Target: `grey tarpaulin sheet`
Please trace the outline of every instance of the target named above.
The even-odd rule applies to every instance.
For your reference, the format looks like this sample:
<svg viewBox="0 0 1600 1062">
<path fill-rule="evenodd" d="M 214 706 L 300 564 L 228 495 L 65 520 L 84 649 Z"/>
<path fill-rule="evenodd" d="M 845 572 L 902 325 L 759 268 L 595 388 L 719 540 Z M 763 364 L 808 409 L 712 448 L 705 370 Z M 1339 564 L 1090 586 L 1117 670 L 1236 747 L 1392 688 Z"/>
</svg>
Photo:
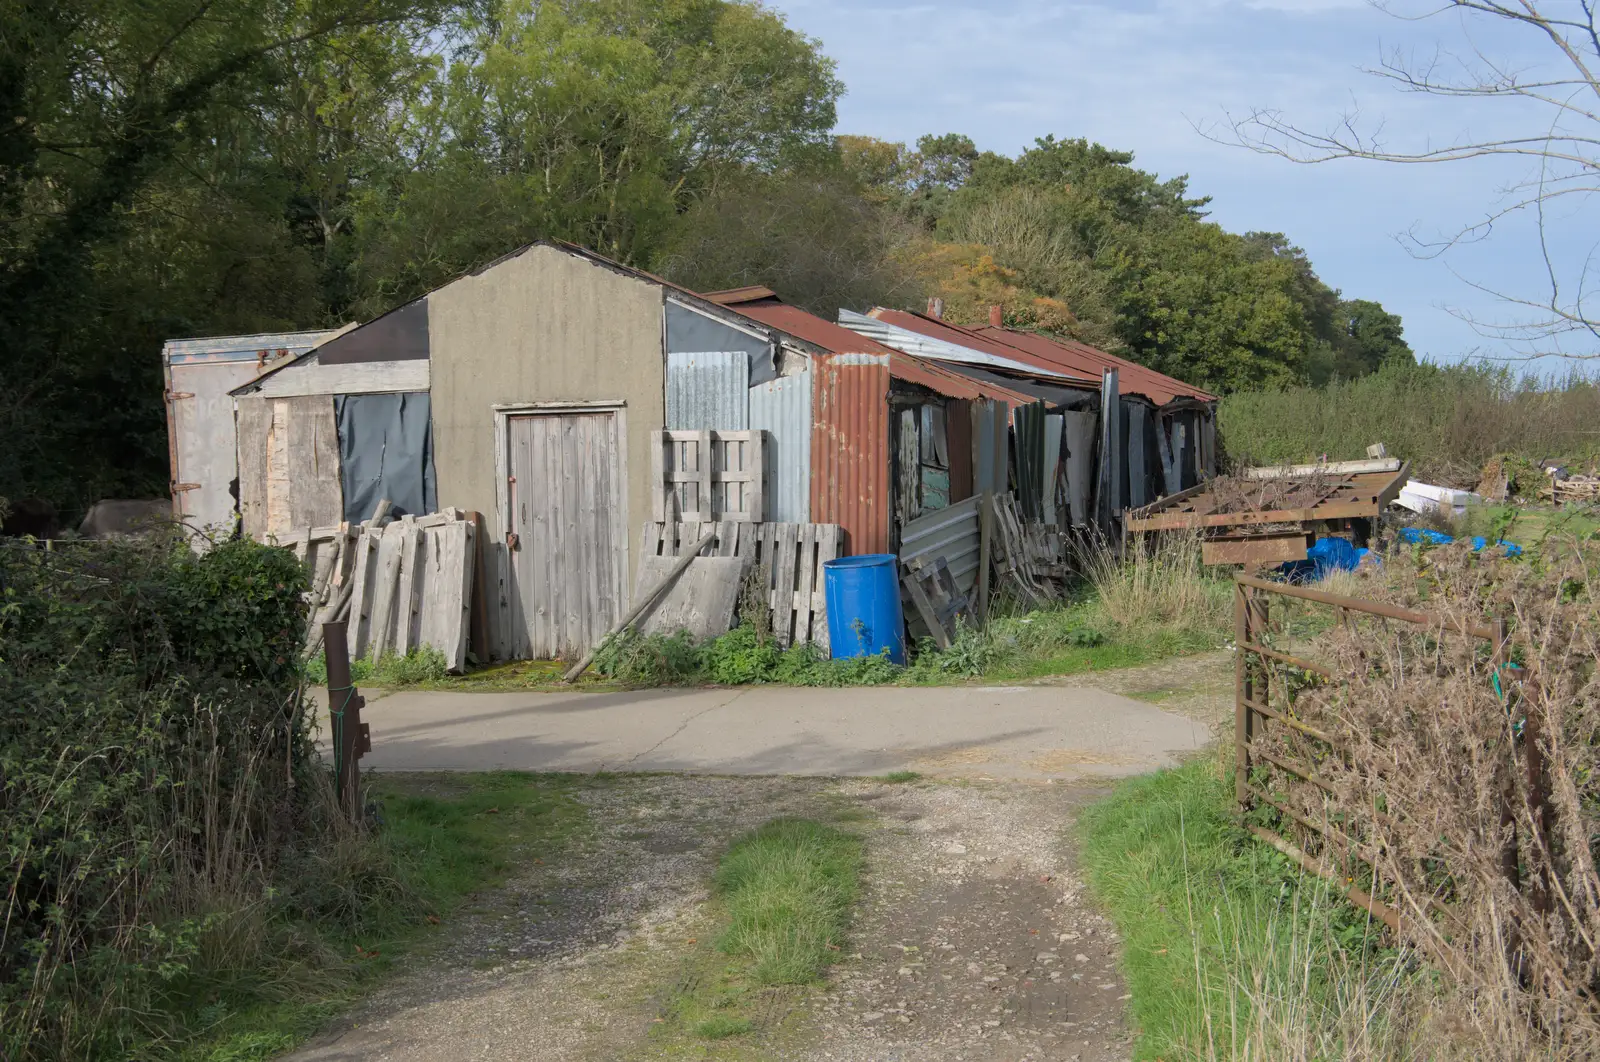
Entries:
<svg viewBox="0 0 1600 1062">
<path fill-rule="evenodd" d="M 341 461 L 345 521 L 358 522 L 370 518 L 380 498 L 389 498 L 394 516 L 432 513 L 437 506 L 431 447 L 430 396 L 425 392 L 334 396 Z"/>
</svg>

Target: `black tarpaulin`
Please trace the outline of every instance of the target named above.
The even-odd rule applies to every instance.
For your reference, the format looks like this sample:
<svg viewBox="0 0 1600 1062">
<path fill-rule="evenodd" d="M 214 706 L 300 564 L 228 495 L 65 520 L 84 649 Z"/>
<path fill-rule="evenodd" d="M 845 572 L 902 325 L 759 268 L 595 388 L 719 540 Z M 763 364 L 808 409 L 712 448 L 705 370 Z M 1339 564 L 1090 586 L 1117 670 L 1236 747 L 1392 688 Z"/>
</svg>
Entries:
<svg viewBox="0 0 1600 1062">
<path fill-rule="evenodd" d="M 393 516 L 433 513 L 437 505 L 431 446 L 430 396 L 425 392 L 334 396 L 341 461 L 345 521 L 357 522 L 371 518 L 379 499 L 388 498 Z"/>
</svg>

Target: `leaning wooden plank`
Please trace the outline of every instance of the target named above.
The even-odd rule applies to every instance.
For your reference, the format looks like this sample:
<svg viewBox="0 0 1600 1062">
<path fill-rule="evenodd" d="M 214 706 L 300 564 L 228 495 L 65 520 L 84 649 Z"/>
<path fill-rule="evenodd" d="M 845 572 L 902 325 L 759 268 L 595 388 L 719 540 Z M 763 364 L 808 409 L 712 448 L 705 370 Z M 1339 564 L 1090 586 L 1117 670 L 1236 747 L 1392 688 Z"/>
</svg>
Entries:
<svg viewBox="0 0 1600 1062">
<path fill-rule="evenodd" d="M 444 530 L 450 541 L 453 566 L 447 573 L 453 578 L 447 589 L 456 592 L 452 595 L 442 596 L 435 606 L 436 612 L 443 611 L 448 596 L 453 596 L 456 606 L 451 614 L 451 622 L 446 624 L 441 649 L 445 654 L 447 666 L 450 670 L 459 672 L 465 670 L 469 645 L 473 596 L 476 578 L 475 569 L 477 530 L 474 522 L 464 521 Z"/>
<path fill-rule="evenodd" d="M 791 646 L 793 639 L 795 597 L 797 586 L 796 566 L 797 536 L 798 526 L 794 524 L 777 525 L 777 548 L 773 562 L 774 588 L 772 594 L 774 636 L 781 647 Z"/>
<path fill-rule="evenodd" d="M 664 431 L 652 431 L 650 435 L 651 457 L 651 494 L 652 520 L 659 524 L 667 522 L 670 518 L 668 494 L 673 490 L 667 479 L 667 448 L 668 444 Z"/>
<path fill-rule="evenodd" d="M 371 612 L 374 600 L 376 560 L 376 550 L 381 533 L 369 526 L 364 528 L 356 543 L 349 579 L 352 587 L 347 640 L 352 654 L 357 659 L 366 656 L 371 638 Z"/>
<path fill-rule="evenodd" d="M 908 570 L 902 574 L 902 583 L 908 592 L 924 624 L 932 635 L 939 649 L 944 650 L 950 648 L 950 639 L 940 621 L 938 613 L 923 586 L 921 572 Z"/>
<path fill-rule="evenodd" d="M 681 629 L 699 641 L 726 633 L 732 626 L 740 589 L 741 563 L 736 557 L 711 556 L 693 558 L 684 573 L 636 618 L 634 627 L 644 634 L 671 634 Z M 676 558 L 646 558 L 640 567 L 640 584 L 645 585 L 658 580 L 675 564 Z"/>
<path fill-rule="evenodd" d="M 470 526 L 472 577 L 468 625 L 469 630 L 467 654 L 480 664 L 487 662 L 492 655 L 489 616 L 487 609 L 488 594 L 485 578 L 485 566 L 480 559 L 485 537 L 485 523 L 481 513 L 467 512 L 464 519 Z"/>
<path fill-rule="evenodd" d="M 635 594 L 634 605 L 578 663 L 563 676 L 566 682 L 574 681 L 592 663 L 594 656 L 600 645 L 633 622 L 641 612 L 678 578 L 704 546 L 710 542 L 715 534 L 714 530 L 705 535 L 690 549 L 685 550 L 668 573 L 657 582 L 641 592 Z"/>
<path fill-rule="evenodd" d="M 750 477 L 744 493 L 744 512 L 740 515 L 743 520 L 751 522 L 761 522 L 765 520 L 766 504 L 765 478 L 766 460 L 766 431 L 753 429 L 744 453 L 745 467 Z"/>
<path fill-rule="evenodd" d="M 383 530 L 379 541 L 370 620 L 371 632 L 367 655 L 375 660 L 393 652 L 394 644 L 402 552 L 404 543 L 405 527 L 400 523 L 393 523 Z"/>
<path fill-rule="evenodd" d="M 1308 476 L 1319 472 L 1331 475 L 1358 474 L 1397 471 L 1402 463 L 1396 458 L 1377 458 L 1328 463 L 1247 467 L 1242 474 L 1245 479 L 1267 479 Z"/>
<path fill-rule="evenodd" d="M 423 558 L 424 598 L 420 621 L 420 642 L 440 651 L 451 671 L 463 670 L 466 663 L 472 590 L 474 583 L 475 524 L 467 521 L 458 521 L 432 530 L 427 536 Z"/>
<path fill-rule="evenodd" d="M 818 555 L 812 583 L 813 611 L 812 642 L 824 656 L 828 655 L 831 645 L 827 616 L 825 585 L 826 562 L 837 559 L 841 550 L 843 535 L 842 527 L 835 524 L 818 525 Z"/>
<path fill-rule="evenodd" d="M 419 596 L 423 593 L 425 580 L 420 573 L 425 532 L 414 517 L 408 515 L 401 520 L 400 572 L 395 611 L 394 650 L 399 655 L 406 655 L 421 644 L 418 640 L 419 610 L 422 606 Z"/>
<path fill-rule="evenodd" d="M 817 524 L 803 524 L 797 526 L 797 564 L 796 589 L 793 596 L 795 615 L 791 641 L 793 645 L 810 643 L 813 612 L 813 582 L 817 551 Z"/>
</svg>

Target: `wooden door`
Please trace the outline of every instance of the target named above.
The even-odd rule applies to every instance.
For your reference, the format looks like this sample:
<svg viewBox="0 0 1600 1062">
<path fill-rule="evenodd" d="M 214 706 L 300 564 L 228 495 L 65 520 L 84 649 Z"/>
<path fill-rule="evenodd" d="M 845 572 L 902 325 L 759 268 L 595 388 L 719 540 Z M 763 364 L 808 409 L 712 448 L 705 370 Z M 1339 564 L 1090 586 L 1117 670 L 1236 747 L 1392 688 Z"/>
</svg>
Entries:
<svg viewBox="0 0 1600 1062">
<path fill-rule="evenodd" d="M 623 499 L 618 454 L 621 443 L 614 412 L 515 415 L 508 418 L 510 527 L 517 537 L 512 563 L 526 630 L 528 656 L 538 659 L 575 658 L 592 648 L 620 615 L 624 604 Z"/>
</svg>

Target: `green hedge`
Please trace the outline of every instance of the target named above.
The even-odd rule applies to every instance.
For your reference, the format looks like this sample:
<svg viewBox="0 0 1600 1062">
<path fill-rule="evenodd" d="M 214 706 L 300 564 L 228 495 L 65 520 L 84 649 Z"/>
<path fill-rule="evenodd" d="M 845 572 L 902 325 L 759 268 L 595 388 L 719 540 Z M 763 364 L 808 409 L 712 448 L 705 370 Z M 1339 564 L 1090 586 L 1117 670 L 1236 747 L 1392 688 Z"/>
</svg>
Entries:
<svg viewBox="0 0 1600 1062">
<path fill-rule="evenodd" d="M 134 1016 L 182 976 L 198 950 L 217 897 L 251 891 L 294 844 L 307 809 L 312 750 L 300 701 L 298 650 L 302 642 L 305 572 L 290 552 L 245 541 L 220 544 L 202 556 L 173 541 L 70 544 L 48 552 L 25 540 L 0 540 L 0 859 L 6 910 L 0 925 L 0 1058 L 118 1056 Z"/>
<path fill-rule="evenodd" d="M 1317 388 L 1305 387 L 1231 394 L 1221 400 L 1218 416 L 1222 443 L 1230 459 L 1240 463 L 1300 462 L 1325 454 L 1334 460 L 1362 458 L 1369 444 L 1383 441 L 1391 454 L 1410 460 L 1418 478 L 1475 486 L 1477 471 L 1495 455 L 1508 454 L 1532 460 L 1551 458 L 1573 461 L 1593 457 L 1600 442 L 1592 428 L 1600 422 L 1600 384 L 1579 374 L 1557 381 L 1513 374 L 1507 368 L 1438 365 L 1388 365 L 1370 375 Z"/>
</svg>

